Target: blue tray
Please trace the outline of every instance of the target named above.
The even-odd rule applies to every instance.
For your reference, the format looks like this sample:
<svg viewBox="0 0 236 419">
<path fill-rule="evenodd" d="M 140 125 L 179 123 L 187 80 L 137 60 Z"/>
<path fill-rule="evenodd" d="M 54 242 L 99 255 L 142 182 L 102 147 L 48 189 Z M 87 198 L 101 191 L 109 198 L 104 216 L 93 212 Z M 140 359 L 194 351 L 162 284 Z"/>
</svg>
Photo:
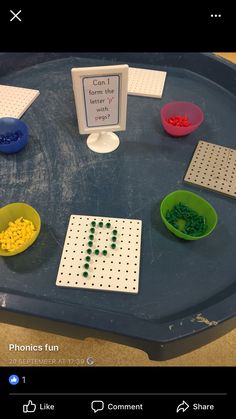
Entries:
<svg viewBox="0 0 236 419">
<path fill-rule="evenodd" d="M 198 140 L 202 139 L 236 149 L 236 103 L 235 66 L 209 54 L 47 54 L 0 54 L 0 83 L 31 88 L 40 90 L 40 95 L 22 118 L 29 127 L 30 135 L 27 147 L 16 155 L 0 155 L 0 193 L 2 206 L 12 202 L 24 201 L 36 208 L 43 222 L 40 236 L 32 247 L 18 256 L 0 259 L 0 320 L 78 337 L 96 336 L 144 349 L 152 359 L 166 359 L 192 350 L 224 334 L 235 326 L 236 298 L 235 263 L 236 235 L 235 219 L 236 201 L 212 192 L 184 184 L 183 179 Z M 140 279 L 140 291 L 138 295 L 60 288 L 55 285 L 58 268 L 69 218 L 72 213 L 115 217 L 143 219 L 143 228 Z M 72 67 L 105 65 L 126 63 L 132 66 L 168 71 L 162 100 L 143 97 L 128 96 L 127 130 L 119 133 L 120 146 L 114 153 L 101 155 L 87 149 L 86 136 L 79 135 L 70 72 Z M 194 242 L 181 241 L 167 231 L 161 221 L 159 213 L 160 202 L 165 195 L 180 188 L 196 192 L 212 204 L 219 216 L 218 226 L 209 238 Z M 203 109 L 206 119 L 197 131 L 185 138 L 171 138 L 162 129 L 159 112 L 163 104 L 173 100 L 193 101 Z"/>
</svg>

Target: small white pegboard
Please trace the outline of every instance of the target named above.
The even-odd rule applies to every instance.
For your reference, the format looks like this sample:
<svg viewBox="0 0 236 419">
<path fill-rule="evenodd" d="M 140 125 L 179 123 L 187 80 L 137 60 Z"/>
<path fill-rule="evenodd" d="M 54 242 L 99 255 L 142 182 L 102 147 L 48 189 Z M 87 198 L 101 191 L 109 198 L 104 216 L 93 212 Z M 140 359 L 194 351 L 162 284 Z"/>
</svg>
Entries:
<svg viewBox="0 0 236 419">
<path fill-rule="evenodd" d="M 146 96 L 156 98 L 161 98 L 163 93 L 164 85 L 167 73 L 163 71 L 151 70 L 129 67 L 128 88 L 128 94 L 133 95 L 142 96 Z"/>
<path fill-rule="evenodd" d="M 33 102 L 39 95 L 41 93 L 37 90 L 25 88 L 16 87 L 4 85 L 0 85 L 0 117 L 7 117 L 20 118 Z"/>
<path fill-rule="evenodd" d="M 195 184 L 202 187 L 222 193 L 231 197 L 236 198 L 236 150 L 203 141 L 199 141 L 183 181 L 191 184 Z"/>
<path fill-rule="evenodd" d="M 139 290 L 139 277 L 140 259 L 141 239 L 142 221 L 140 220 L 99 217 L 76 215 L 71 215 L 66 236 L 58 273 L 56 283 L 57 286 L 70 287 L 107 291 L 124 292 L 137 294 Z M 105 251 L 107 255 L 102 254 Z M 95 253 L 99 251 L 99 255 Z"/>
</svg>

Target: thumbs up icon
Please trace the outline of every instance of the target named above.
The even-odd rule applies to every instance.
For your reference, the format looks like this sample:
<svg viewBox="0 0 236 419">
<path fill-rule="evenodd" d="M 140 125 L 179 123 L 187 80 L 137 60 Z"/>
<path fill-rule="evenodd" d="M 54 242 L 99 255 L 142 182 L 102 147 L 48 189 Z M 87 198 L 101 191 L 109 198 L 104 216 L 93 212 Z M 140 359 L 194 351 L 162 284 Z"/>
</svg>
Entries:
<svg viewBox="0 0 236 419">
<path fill-rule="evenodd" d="M 28 404 L 23 405 L 23 412 L 26 413 L 34 413 L 36 409 L 36 404 L 35 404 L 30 400 L 29 399 Z"/>
</svg>

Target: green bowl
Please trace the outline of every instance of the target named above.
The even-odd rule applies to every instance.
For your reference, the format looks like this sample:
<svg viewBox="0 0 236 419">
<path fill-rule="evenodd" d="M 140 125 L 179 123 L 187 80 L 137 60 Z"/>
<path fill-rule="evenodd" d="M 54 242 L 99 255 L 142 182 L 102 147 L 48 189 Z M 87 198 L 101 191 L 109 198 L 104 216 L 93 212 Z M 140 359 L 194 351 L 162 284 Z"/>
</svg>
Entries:
<svg viewBox="0 0 236 419">
<path fill-rule="evenodd" d="M 213 231 L 216 226 L 218 219 L 217 214 L 215 210 L 207 201 L 196 194 L 183 190 L 178 190 L 169 194 L 165 197 L 161 203 L 160 210 L 161 217 L 163 222 L 167 228 L 171 232 L 178 237 L 187 240 L 198 240 L 209 235 Z M 205 217 L 207 225 L 207 231 L 202 235 L 197 237 L 186 234 L 177 229 L 171 224 L 166 220 L 166 214 L 168 210 L 172 210 L 177 203 L 181 202 L 197 212 L 201 216 Z"/>
</svg>

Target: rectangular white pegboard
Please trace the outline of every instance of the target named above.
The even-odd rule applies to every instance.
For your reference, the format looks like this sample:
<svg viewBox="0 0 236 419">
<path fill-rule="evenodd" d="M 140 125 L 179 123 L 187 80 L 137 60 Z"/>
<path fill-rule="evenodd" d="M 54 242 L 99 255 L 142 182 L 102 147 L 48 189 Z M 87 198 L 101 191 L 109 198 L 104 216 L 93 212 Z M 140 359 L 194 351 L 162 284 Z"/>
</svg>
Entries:
<svg viewBox="0 0 236 419">
<path fill-rule="evenodd" d="M 124 292 L 137 294 L 139 290 L 139 279 L 140 257 L 142 220 L 125 219 L 102 217 L 79 215 L 71 215 L 66 236 L 58 273 L 56 283 L 56 285 L 64 287 L 71 287 L 107 291 Z"/>
<path fill-rule="evenodd" d="M 0 117 L 11 117 L 19 119 L 30 106 L 33 102 L 39 95 L 40 93 L 38 90 L 4 85 L 0 85 Z"/>
<path fill-rule="evenodd" d="M 185 182 L 216 191 L 234 198 L 236 198 L 236 150 L 203 141 L 199 141 L 191 161 L 184 179 Z"/>
<path fill-rule="evenodd" d="M 128 88 L 128 94 L 132 95 L 152 97 L 155 98 L 161 98 L 163 92 L 166 76 L 167 73 L 163 71 L 151 70 L 136 68 L 129 67 Z"/>
</svg>

